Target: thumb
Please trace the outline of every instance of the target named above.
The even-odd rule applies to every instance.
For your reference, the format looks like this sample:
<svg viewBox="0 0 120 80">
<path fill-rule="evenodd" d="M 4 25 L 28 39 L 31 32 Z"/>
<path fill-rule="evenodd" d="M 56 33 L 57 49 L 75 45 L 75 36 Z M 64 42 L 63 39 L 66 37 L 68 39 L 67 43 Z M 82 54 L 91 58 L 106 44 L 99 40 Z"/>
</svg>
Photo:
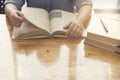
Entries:
<svg viewBox="0 0 120 80">
<path fill-rule="evenodd" d="M 21 11 L 17 11 L 16 13 L 19 17 L 20 19 L 21 17 L 22 21 L 25 21 L 26 19 L 24 15 Z"/>
<path fill-rule="evenodd" d="M 71 23 L 69 23 L 65 25 L 64 28 L 64 29 L 68 29 L 70 24 Z"/>
<path fill-rule="evenodd" d="M 16 12 L 19 17 L 24 17 L 24 14 L 20 11 L 18 11 Z"/>
</svg>

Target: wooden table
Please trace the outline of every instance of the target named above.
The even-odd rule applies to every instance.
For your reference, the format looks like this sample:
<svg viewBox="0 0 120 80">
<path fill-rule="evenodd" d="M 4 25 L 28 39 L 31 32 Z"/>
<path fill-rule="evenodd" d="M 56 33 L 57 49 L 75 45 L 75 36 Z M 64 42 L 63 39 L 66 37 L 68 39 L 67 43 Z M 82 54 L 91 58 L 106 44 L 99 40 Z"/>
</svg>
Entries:
<svg viewBox="0 0 120 80">
<path fill-rule="evenodd" d="M 112 53 L 102 49 L 96 48 L 96 47 L 85 44 L 84 45 L 84 40 L 79 40 L 81 39 L 76 40 L 64 39 L 37 39 L 29 40 L 15 41 L 11 40 L 8 28 L 6 24 L 6 20 L 5 15 L 0 15 L 0 80 L 120 80 L 120 54 L 118 54 Z"/>
</svg>

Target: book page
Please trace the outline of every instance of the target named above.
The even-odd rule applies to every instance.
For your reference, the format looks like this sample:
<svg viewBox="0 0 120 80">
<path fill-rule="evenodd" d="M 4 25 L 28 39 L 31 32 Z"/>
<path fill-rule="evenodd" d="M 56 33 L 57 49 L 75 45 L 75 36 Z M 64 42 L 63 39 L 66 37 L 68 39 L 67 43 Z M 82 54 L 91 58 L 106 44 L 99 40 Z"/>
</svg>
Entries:
<svg viewBox="0 0 120 80">
<path fill-rule="evenodd" d="M 65 25 L 69 23 L 71 21 L 75 19 L 76 15 L 74 13 L 66 12 L 68 11 L 58 10 L 54 10 L 52 11 L 51 11 L 49 15 L 50 21 L 51 33 L 52 33 L 56 32 L 57 33 L 56 31 L 58 31 L 58 33 L 62 34 L 63 31 L 64 33 L 63 34 L 67 31 L 64 29 Z"/>
<path fill-rule="evenodd" d="M 33 25 L 27 22 L 23 22 L 20 27 L 14 27 L 12 37 L 12 39 L 26 39 L 33 38 L 37 38 L 40 37 L 38 38 L 48 37 L 49 35 L 49 34 L 46 30 L 36 27 Z"/>
<path fill-rule="evenodd" d="M 29 22 L 36 26 L 36 27 L 41 28 L 49 32 L 50 32 L 49 27 L 49 19 L 48 12 L 46 10 L 39 8 L 38 8 L 24 7 L 22 10 L 23 13 Z"/>
</svg>

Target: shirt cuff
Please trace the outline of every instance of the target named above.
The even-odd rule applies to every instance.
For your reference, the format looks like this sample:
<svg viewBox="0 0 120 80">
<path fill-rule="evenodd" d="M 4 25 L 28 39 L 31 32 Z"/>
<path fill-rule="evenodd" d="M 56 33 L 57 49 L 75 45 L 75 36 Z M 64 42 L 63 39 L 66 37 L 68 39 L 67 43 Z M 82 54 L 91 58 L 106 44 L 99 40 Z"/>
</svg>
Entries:
<svg viewBox="0 0 120 80">
<path fill-rule="evenodd" d="M 78 2 L 75 4 L 77 9 L 78 10 L 80 10 L 78 9 L 84 5 L 88 5 L 92 6 L 93 5 L 91 0 L 87 0 L 85 1 L 81 2 L 83 3 Z"/>
<path fill-rule="evenodd" d="M 12 4 L 16 6 L 18 10 L 21 10 L 21 8 L 24 4 L 25 3 L 20 3 L 16 1 L 5 1 L 4 5 L 8 4 Z"/>
</svg>

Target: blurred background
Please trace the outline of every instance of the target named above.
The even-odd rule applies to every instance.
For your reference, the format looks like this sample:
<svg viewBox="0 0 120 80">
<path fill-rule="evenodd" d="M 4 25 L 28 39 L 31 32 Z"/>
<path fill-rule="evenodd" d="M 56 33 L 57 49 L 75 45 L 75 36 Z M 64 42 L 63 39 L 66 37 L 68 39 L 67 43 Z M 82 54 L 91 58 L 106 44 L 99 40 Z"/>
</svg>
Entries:
<svg viewBox="0 0 120 80">
<path fill-rule="evenodd" d="M 93 4 L 94 9 L 95 8 L 102 9 L 118 9 L 119 8 L 120 10 L 120 0 L 92 0 Z"/>
<path fill-rule="evenodd" d="M 0 0 L 0 14 L 3 14 L 4 12 L 3 8 L 4 8 L 3 4 L 4 6 L 4 1 L 6 0 Z"/>
</svg>

